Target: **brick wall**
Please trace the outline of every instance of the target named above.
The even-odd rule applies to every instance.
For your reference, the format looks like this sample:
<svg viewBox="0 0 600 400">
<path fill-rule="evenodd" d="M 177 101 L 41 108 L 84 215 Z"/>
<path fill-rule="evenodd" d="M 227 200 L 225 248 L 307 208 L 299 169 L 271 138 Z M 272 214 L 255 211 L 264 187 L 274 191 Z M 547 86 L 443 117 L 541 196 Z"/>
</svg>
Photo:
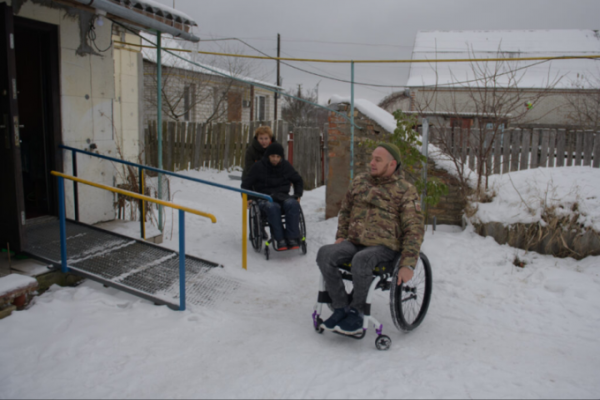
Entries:
<svg viewBox="0 0 600 400">
<path fill-rule="evenodd" d="M 351 141 L 350 124 L 348 120 L 335 113 L 329 113 L 328 126 L 328 163 L 326 195 L 326 219 L 337 216 L 344 196 L 348 189 L 350 181 Z M 428 176 L 440 178 L 449 188 L 449 194 L 443 197 L 435 207 L 429 209 L 429 224 L 436 215 L 438 224 L 445 224 L 460 225 L 465 204 L 461 195 L 457 180 L 445 171 L 439 168 L 430 159 L 428 171 Z M 355 176 L 368 170 L 372 150 L 363 144 L 367 139 L 376 140 L 385 140 L 390 134 L 378 124 L 355 109 L 355 124 L 362 129 L 355 128 L 354 137 L 354 153 L 355 165 L 354 172 Z M 337 104 L 337 111 L 344 113 L 349 116 L 349 104 Z M 416 176 L 420 176 L 421 172 L 417 170 L 414 177 L 406 174 L 407 180 L 414 182 Z"/>
</svg>

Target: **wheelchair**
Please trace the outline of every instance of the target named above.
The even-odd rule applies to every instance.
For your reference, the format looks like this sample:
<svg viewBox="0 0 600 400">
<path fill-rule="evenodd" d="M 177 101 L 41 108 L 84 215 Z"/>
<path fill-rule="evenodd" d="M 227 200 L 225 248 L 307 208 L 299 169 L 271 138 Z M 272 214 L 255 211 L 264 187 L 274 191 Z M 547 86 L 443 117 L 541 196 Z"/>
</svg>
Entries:
<svg viewBox="0 0 600 400">
<path fill-rule="evenodd" d="M 267 260 L 269 261 L 271 244 L 274 251 L 290 251 L 288 250 L 280 250 L 276 248 L 276 244 L 266 236 L 266 230 L 269 226 L 269 224 L 266 216 L 261 212 L 257 201 L 253 201 L 250 206 L 249 215 L 249 225 L 250 231 L 249 238 L 253 247 L 257 253 L 263 252 L 263 244 L 264 246 L 264 254 Z M 306 231 L 305 220 L 302 209 L 300 206 L 299 224 L 300 238 L 300 250 L 304 256 L 307 252 Z M 282 213 L 282 225 L 285 230 L 285 215 Z"/>
<path fill-rule="evenodd" d="M 383 333 L 383 325 L 371 315 L 371 304 L 374 292 L 378 289 L 390 292 L 390 309 L 393 322 L 398 330 L 406 332 L 412 331 L 420 325 L 424 319 L 430 303 L 432 288 L 432 274 L 430 262 L 425 254 L 421 253 L 416 266 L 413 278 L 408 282 L 397 285 L 397 278 L 400 267 L 400 253 L 391 261 L 378 264 L 373 272 L 373 280 L 370 286 L 367 298 L 362 332 L 356 335 L 345 335 L 335 331 L 333 332 L 356 339 L 362 339 L 365 335 L 368 328 L 372 323 L 377 335 L 375 345 L 378 350 L 388 350 L 391 346 L 391 338 Z M 314 329 L 320 334 L 324 333 L 322 313 L 323 305 L 327 305 L 333 312 L 332 301 L 325 287 L 325 281 L 321 274 L 318 298 L 312 316 Z M 338 266 L 344 280 L 352 281 L 351 267 L 350 263 Z M 353 290 L 348 296 L 352 297 Z"/>
</svg>

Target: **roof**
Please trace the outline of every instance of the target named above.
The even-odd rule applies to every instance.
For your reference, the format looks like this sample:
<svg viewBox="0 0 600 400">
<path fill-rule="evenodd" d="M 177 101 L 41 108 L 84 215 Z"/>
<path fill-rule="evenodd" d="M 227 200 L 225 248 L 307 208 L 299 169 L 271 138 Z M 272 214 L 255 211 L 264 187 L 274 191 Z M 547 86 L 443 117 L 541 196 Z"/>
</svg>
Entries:
<svg viewBox="0 0 600 400">
<path fill-rule="evenodd" d="M 510 61 L 510 58 L 600 55 L 600 34 L 593 30 L 500 30 L 498 31 L 421 31 L 417 33 L 413 50 L 412 59 L 463 59 L 506 58 L 507 62 L 469 63 L 416 63 L 411 65 L 407 86 L 411 87 L 432 86 L 462 87 L 482 85 L 482 73 L 474 73 L 474 69 L 483 68 L 485 75 L 492 76 L 497 69 L 497 85 L 502 86 L 515 86 L 521 88 L 545 88 L 556 82 L 556 88 L 564 89 L 577 87 L 592 88 L 600 88 L 600 62 L 589 59 L 556 60 L 548 61 Z M 516 71 L 516 75 L 511 84 L 509 71 Z"/>
<path fill-rule="evenodd" d="M 223 69 L 199 62 L 193 59 L 193 53 L 185 52 L 176 52 L 179 56 L 198 64 L 209 68 L 214 71 L 206 69 L 185 61 L 166 52 L 162 52 L 161 57 L 161 64 L 164 66 L 178 68 L 204 74 L 237 78 L 249 82 L 276 89 L 283 89 L 274 84 L 258 80 L 250 77 L 239 75 Z M 173 38 L 167 35 L 161 35 L 161 44 L 163 48 L 184 49 L 180 41 Z M 152 48 L 142 48 L 143 59 L 156 64 L 157 58 L 156 49 Z M 146 32 L 141 32 L 141 35 L 153 43 L 156 43 L 156 37 Z"/>
<path fill-rule="evenodd" d="M 193 26 L 198 26 L 196 22 L 187 14 L 152 0 L 111 0 L 127 8 L 131 8 L 139 12 L 148 13 L 156 16 L 165 18 L 166 20 L 185 24 Z"/>
</svg>

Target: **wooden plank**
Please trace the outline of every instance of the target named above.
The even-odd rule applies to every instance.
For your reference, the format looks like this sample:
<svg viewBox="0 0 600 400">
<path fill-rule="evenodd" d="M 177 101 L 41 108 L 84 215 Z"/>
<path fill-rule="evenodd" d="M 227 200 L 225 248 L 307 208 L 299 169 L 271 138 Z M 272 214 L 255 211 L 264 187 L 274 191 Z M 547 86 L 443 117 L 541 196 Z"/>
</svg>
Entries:
<svg viewBox="0 0 600 400">
<path fill-rule="evenodd" d="M 532 132 L 531 146 L 530 167 L 531 168 L 533 169 L 538 167 L 539 147 L 539 136 L 540 134 L 539 129 L 534 129 Z"/>
<path fill-rule="evenodd" d="M 549 132 L 548 151 L 548 167 L 553 167 L 557 166 L 556 162 L 560 159 L 555 153 L 560 153 L 556 150 L 557 148 L 557 132 L 554 130 L 550 130 Z M 563 133 L 563 138 L 564 136 L 564 131 Z M 563 153 L 560 154 L 564 154 L 564 151 Z"/>
<path fill-rule="evenodd" d="M 493 173 L 496 174 L 500 174 L 501 172 L 501 159 L 502 147 L 501 149 L 502 141 L 502 133 L 501 131 L 497 131 L 495 135 L 494 142 L 494 158 Z"/>
<path fill-rule="evenodd" d="M 188 126 L 188 136 L 186 156 L 186 169 L 194 169 L 194 161 L 195 145 L 197 137 L 196 132 L 197 123 L 190 123 Z"/>
<path fill-rule="evenodd" d="M 593 147 L 593 132 L 591 131 L 584 131 L 583 133 L 584 137 L 583 142 L 584 142 L 583 159 L 583 165 L 586 166 L 590 166 L 591 164 L 591 159 Z"/>
<path fill-rule="evenodd" d="M 323 138 L 324 166 L 324 180 L 323 184 L 326 185 L 328 184 L 329 168 L 329 159 L 328 144 L 329 128 L 329 124 L 325 122 L 323 134 Z"/>
<path fill-rule="evenodd" d="M 179 151 L 178 151 L 180 136 L 180 123 L 176 122 L 174 122 L 174 127 L 175 125 L 174 132 L 174 139 L 172 145 L 172 149 L 173 153 L 172 158 L 172 164 L 173 168 L 172 171 L 177 171 L 177 168 L 179 164 Z"/>
<path fill-rule="evenodd" d="M 223 170 L 224 152 L 225 135 L 226 131 L 227 125 L 226 123 L 221 123 L 219 127 L 220 128 L 218 132 L 217 139 L 217 168 L 219 171 Z"/>
<path fill-rule="evenodd" d="M 284 149 L 285 158 L 288 159 L 289 153 L 288 137 L 289 135 L 289 123 L 286 121 L 280 121 L 281 125 L 282 133 L 282 137 Z"/>
<path fill-rule="evenodd" d="M 493 140 L 494 132 L 488 129 L 485 133 L 484 152 L 486 156 L 485 159 L 485 168 L 484 170 L 487 176 L 491 175 L 493 167 L 492 162 L 493 148 L 494 150 L 493 144 Z"/>
<path fill-rule="evenodd" d="M 567 155 L 566 166 L 572 166 L 573 164 L 573 156 L 575 149 L 575 144 L 576 136 L 574 131 L 570 130 L 569 130 L 567 131 L 566 132 L 566 151 Z"/>
<path fill-rule="evenodd" d="M 518 171 L 519 167 L 519 153 L 521 149 L 521 145 L 522 131 L 519 129 L 515 129 L 512 133 L 511 153 L 511 157 L 510 172 Z"/>
<path fill-rule="evenodd" d="M 502 144 L 503 148 L 502 153 L 502 174 L 510 172 L 510 148 L 512 137 L 512 129 L 508 129 L 504 131 L 503 136 Z"/>
<path fill-rule="evenodd" d="M 199 170 L 200 153 L 202 133 L 202 125 L 196 122 L 194 130 L 195 134 L 195 138 L 193 147 L 192 151 L 193 151 L 191 162 L 191 168 L 195 170 Z"/>
<path fill-rule="evenodd" d="M 550 132 L 547 128 L 541 131 L 540 157 L 538 165 L 541 167 L 547 167 L 548 153 L 548 148 L 549 142 Z"/>
<path fill-rule="evenodd" d="M 167 121 L 163 121 L 162 138 L 162 156 L 161 161 L 163 169 L 166 169 L 168 159 L 168 155 L 169 151 L 168 144 L 169 135 L 168 130 L 168 123 Z"/>
<path fill-rule="evenodd" d="M 594 144 L 593 157 L 593 161 L 592 165 L 595 169 L 600 167 L 600 133 L 595 131 L 594 136 Z"/>
<path fill-rule="evenodd" d="M 464 133 L 465 131 L 465 136 L 467 137 L 468 155 L 468 165 L 471 170 L 475 170 L 475 155 L 476 141 L 473 133 L 469 130 L 463 130 Z"/>
<path fill-rule="evenodd" d="M 525 131 L 525 129 L 522 133 L 521 153 L 519 170 L 525 170 L 529 169 L 530 144 L 530 131 Z"/>
<path fill-rule="evenodd" d="M 576 144 L 574 158 L 574 165 L 578 166 L 582 166 L 583 150 L 583 142 L 584 138 L 583 136 L 584 132 L 582 131 L 577 131 L 576 133 L 575 131 L 576 139 Z"/>
<path fill-rule="evenodd" d="M 468 150 L 468 131 L 458 128 L 459 148 L 461 156 L 462 163 L 463 165 L 467 162 Z M 452 130 L 448 128 L 444 128 L 448 130 L 448 135 L 450 135 Z M 454 131 L 455 139 L 456 141 L 457 130 Z"/>
<path fill-rule="evenodd" d="M 206 139 L 205 152 L 204 167 L 208 169 L 212 167 L 213 151 L 213 146 L 212 144 L 214 140 L 214 129 L 215 123 L 209 123 L 206 127 Z"/>
<path fill-rule="evenodd" d="M 170 171 L 174 171 L 174 149 L 176 133 L 176 125 L 174 121 L 169 121 L 167 128 L 168 136 L 167 147 L 168 145 L 167 154 L 167 158 L 166 169 Z"/>
<path fill-rule="evenodd" d="M 229 155 L 230 151 L 229 147 L 231 143 L 230 135 L 232 128 L 232 123 L 224 123 L 223 137 L 224 141 L 223 143 L 223 147 L 222 168 L 225 170 L 229 170 Z"/>
<path fill-rule="evenodd" d="M 554 165 L 550 164 L 549 166 L 555 166 L 560 167 L 564 166 L 565 158 L 565 152 L 566 140 L 565 131 L 561 129 L 556 135 L 556 161 Z"/>
</svg>

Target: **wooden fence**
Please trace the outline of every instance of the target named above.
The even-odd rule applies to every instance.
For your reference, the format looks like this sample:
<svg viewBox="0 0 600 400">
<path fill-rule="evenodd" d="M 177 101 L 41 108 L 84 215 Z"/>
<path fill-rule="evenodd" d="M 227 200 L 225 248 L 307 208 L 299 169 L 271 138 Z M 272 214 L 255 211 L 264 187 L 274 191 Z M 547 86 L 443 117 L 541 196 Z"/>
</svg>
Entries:
<svg viewBox="0 0 600 400">
<path fill-rule="evenodd" d="M 561 129 L 506 129 L 502 132 L 497 132 L 494 138 L 493 131 L 481 132 L 477 130 L 442 128 L 433 127 L 430 131 L 431 143 L 438 146 L 445 153 L 452 154 L 473 170 L 483 161 L 487 174 L 496 174 L 541 167 L 583 166 L 600 167 L 600 132 L 586 131 L 577 131 Z M 477 160 L 479 155 L 485 155 L 484 160 Z"/>
<path fill-rule="evenodd" d="M 233 122 L 229 123 L 212 123 L 206 124 L 168 121 L 163 123 L 162 153 L 163 169 L 171 171 L 178 171 L 192 169 L 211 168 L 219 170 L 231 170 L 236 167 L 243 168 L 246 149 L 251 142 L 256 128 L 262 125 L 269 125 L 273 130 L 275 139 L 284 147 L 286 158 L 291 150 L 293 157 L 292 163 L 304 180 L 306 189 L 311 189 L 323 185 L 323 169 L 321 161 L 323 154 L 321 134 L 319 128 L 296 128 L 294 134 L 290 130 L 289 124 L 285 121 L 254 121 L 247 124 Z M 156 121 L 150 121 L 145 132 L 145 151 L 146 165 L 158 167 L 158 145 Z M 288 141 L 288 136 L 291 132 L 292 140 Z"/>
</svg>

